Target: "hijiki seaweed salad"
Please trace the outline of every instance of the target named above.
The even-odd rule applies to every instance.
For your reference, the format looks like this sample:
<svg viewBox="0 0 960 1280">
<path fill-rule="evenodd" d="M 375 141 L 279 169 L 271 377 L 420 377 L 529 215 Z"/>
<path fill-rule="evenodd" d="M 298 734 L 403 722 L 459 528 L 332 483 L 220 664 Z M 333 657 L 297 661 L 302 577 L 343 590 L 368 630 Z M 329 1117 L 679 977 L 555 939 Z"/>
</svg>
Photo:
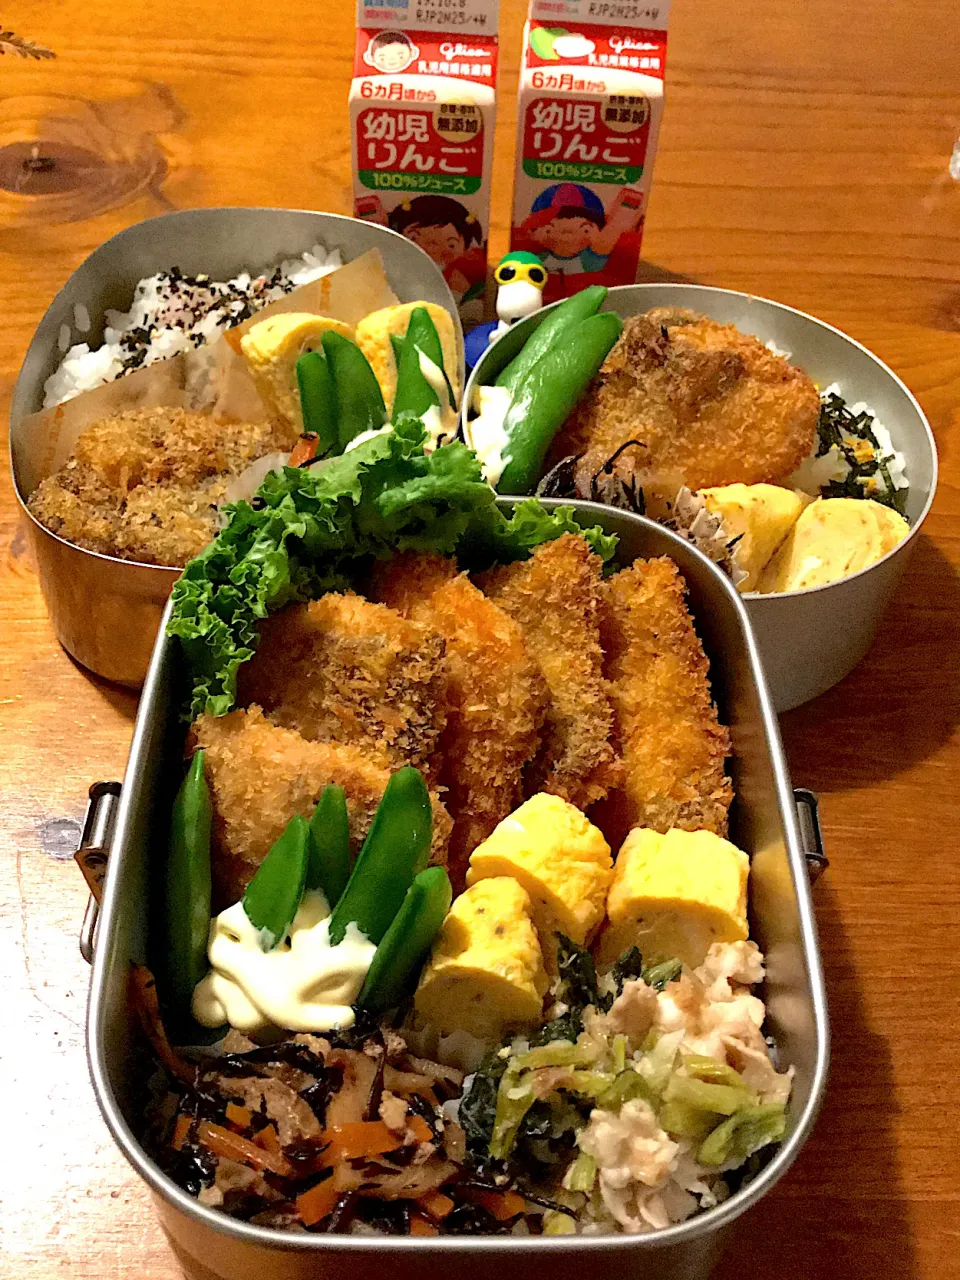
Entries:
<svg viewBox="0 0 960 1280">
<path fill-rule="evenodd" d="M 176 584 L 170 632 L 180 640 L 188 679 L 184 769 L 170 819 L 146 962 L 131 971 L 131 994 L 154 1057 L 142 1139 L 159 1166 L 202 1204 L 255 1224 L 289 1231 L 435 1235 L 647 1233 L 719 1204 L 756 1171 L 785 1132 L 792 1076 L 764 1034 L 763 959 L 747 925 L 748 855 L 728 839 L 730 735 L 720 721 L 679 569 L 667 556 L 616 566 L 616 539 L 529 500 L 503 515 L 471 449 L 432 434 L 449 371 L 429 315 L 412 311 L 372 358 L 390 422 L 342 443 L 343 405 L 324 399 L 322 369 L 297 368 L 304 420 L 329 447 L 305 466 L 272 471 L 251 501 L 229 507 L 225 527 Z"/>
<path fill-rule="evenodd" d="M 848 404 L 838 383 L 821 390 L 785 353 L 734 327 L 681 307 L 659 307 L 621 322 L 616 313 L 599 311 L 607 291 L 593 285 L 552 309 L 490 386 L 479 384 L 463 430 L 483 462 L 485 477 L 502 493 L 588 499 L 649 515 L 691 540 L 727 572 L 741 592 L 779 593 L 821 586 L 868 568 L 908 536 L 906 462 L 868 404 Z"/>
</svg>

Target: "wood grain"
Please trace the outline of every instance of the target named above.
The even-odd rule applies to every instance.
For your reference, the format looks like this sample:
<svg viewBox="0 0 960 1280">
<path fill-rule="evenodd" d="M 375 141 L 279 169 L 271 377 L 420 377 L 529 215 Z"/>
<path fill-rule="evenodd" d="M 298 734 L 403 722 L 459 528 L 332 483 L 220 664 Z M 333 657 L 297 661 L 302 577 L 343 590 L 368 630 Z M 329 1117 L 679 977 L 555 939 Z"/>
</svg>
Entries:
<svg viewBox="0 0 960 1280">
<path fill-rule="evenodd" d="M 792 1173 L 735 1231 L 721 1278 L 960 1278 L 955 1150 L 960 1118 L 953 1038 L 958 1028 L 960 715 L 960 187 L 947 172 L 960 121 L 955 0 L 919 0 L 909 8 L 874 0 L 675 1 L 670 40 L 666 114 L 645 243 L 646 271 L 759 292 L 815 313 L 869 345 L 903 377 L 926 409 L 941 445 L 942 485 L 917 553 L 870 656 L 839 688 L 782 720 L 795 781 L 819 791 L 831 868 L 815 891 L 835 1036 L 830 1088 L 820 1123 Z M 0 61 L 0 371 L 5 404 L 32 330 L 62 281 L 104 237 L 149 214 L 195 205 L 272 203 L 347 212 L 350 156 L 345 104 L 352 52 L 352 4 L 278 4 L 41 0 L 5 15 L 18 32 L 57 51 L 55 62 Z M 55 644 L 25 547 L 9 482 L 0 487 L 0 795 L 0 947 L 7 1029 L 0 1061 L 8 1140 L 0 1177 L 2 1274 L 11 1280 L 70 1274 L 81 1280 L 171 1280 L 180 1274 L 140 1184 L 109 1141 L 86 1084 L 82 1021 L 87 975 L 75 942 L 87 894 L 51 819 L 82 819 L 88 783 L 122 774 L 135 699 L 82 673 Z M 505 0 L 493 254 L 505 249 L 521 0 Z M 39 143 L 58 160 L 53 174 L 22 170 Z"/>
</svg>

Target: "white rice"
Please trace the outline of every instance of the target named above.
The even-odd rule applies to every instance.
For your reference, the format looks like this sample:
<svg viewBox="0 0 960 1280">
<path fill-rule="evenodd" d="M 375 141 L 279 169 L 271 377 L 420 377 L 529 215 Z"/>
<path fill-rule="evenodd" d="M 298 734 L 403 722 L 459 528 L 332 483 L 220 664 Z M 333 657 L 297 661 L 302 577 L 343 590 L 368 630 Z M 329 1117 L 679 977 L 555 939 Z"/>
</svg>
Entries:
<svg viewBox="0 0 960 1280">
<path fill-rule="evenodd" d="M 340 267 L 341 255 L 318 244 L 298 258 L 287 260 L 254 276 L 245 271 L 229 281 L 213 281 L 204 275 L 186 276 L 175 267 L 139 281 L 129 311 L 106 311 L 103 345 L 93 350 L 85 341 L 70 346 L 70 326 L 62 325 L 58 344 L 65 358 L 45 384 L 45 409 L 118 378 L 122 374 L 185 351 L 194 351 L 214 342 L 223 331 L 283 295 Z M 89 331 L 91 321 L 86 307 L 78 303 L 74 309 L 74 325 L 81 333 Z"/>
<path fill-rule="evenodd" d="M 786 481 L 789 487 L 797 488 L 814 496 L 819 496 L 821 489 L 832 482 L 843 482 L 851 470 L 842 451 L 834 446 L 821 456 L 815 456 L 819 443 L 818 437 L 811 454 Z M 874 456 L 886 466 L 894 492 L 908 487 L 905 455 L 895 449 L 889 430 L 879 420 L 872 406 L 860 401 L 846 406 L 850 413 L 855 416 L 866 412 L 873 420 L 871 428 L 879 446 Z M 862 477 L 860 481 L 870 496 L 886 497 L 886 489 L 884 477 L 878 472 L 874 477 Z M 821 401 L 833 395 L 844 397 L 839 383 L 832 383 L 821 394 Z"/>
</svg>

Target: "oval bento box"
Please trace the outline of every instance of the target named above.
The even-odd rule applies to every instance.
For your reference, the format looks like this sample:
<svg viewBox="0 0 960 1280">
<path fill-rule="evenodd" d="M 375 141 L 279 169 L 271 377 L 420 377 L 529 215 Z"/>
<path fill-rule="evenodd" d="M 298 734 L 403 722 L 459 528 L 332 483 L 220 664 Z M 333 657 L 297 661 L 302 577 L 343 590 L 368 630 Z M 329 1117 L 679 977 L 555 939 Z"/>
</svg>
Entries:
<svg viewBox="0 0 960 1280">
<path fill-rule="evenodd" d="M 188 274 L 202 273 L 223 280 L 305 253 L 319 242 L 348 261 L 371 249 L 380 250 L 389 282 L 401 302 L 424 299 L 450 311 L 462 354 L 462 339 L 455 301 L 437 267 L 422 249 L 389 228 L 334 214 L 274 208 L 207 208 L 170 213 L 135 224 L 110 238 L 87 258 L 68 279 L 41 320 L 23 362 L 14 393 L 10 423 L 10 451 L 12 475 L 42 589 L 58 640 L 80 664 L 108 680 L 138 689 L 143 681 L 166 600 L 181 570 L 119 559 L 73 545 L 41 525 L 25 506 L 36 485 L 66 460 L 57 454 L 57 441 L 41 435 L 28 416 L 42 408 L 44 384 L 62 359 L 57 341 L 62 325 L 73 326 L 75 307 L 85 308 L 91 320 L 90 344 L 101 343 L 106 309 L 128 310 L 140 279 L 176 266 Z"/>
<path fill-rule="evenodd" d="M 911 527 L 905 540 L 876 563 L 851 576 L 816 588 L 779 594 L 746 593 L 743 598 L 752 623 L 776 711 L 786 711 L 818 696 L 844 678 L 869 650 L 882 614 L 904 571 L 934 497 L 937 480 L 937 455 L 934 437 L 924 413 L 906 386 L 883 362 L 849 336 L 823 322 L 783 304 L 726 289 L 690 284 L 644 284 L 612 287 L 602 307 L 626 318 L 656 307 L 687 307 L 774 345 L 822 387 L 838 382 L 848 403 L 867 402 L 890 432 L 896 448 L 905 455 L 909 493 L 905 515 Z M 546 308 L 521 321 L 487 350 L 475 366 L 463 398 L 463 413 L 469 412 L 476 386 L 491 384 L 550 310 Z"/>
<path fill-rule="evenodd" d="M 691 544 L 646 518 L 593 504 L 561 502 L 580 514 L 585 525 L 599 524 L 619 537 L 618 558 L 625 565 L 639 556 L 670 555 L 686 580 L 691 611 L 711 664 L 712 690 L 732 741 L 730 769 L 737 798 L 731 811 L 731 839 L 751 854 L 750 932 L 767 955 L 767 1030 L 776 1043 L 780 1067 L 795 1068 L 786 1139 L 763 1169 L 724 1203 L 688 1221 L 645 1236 L 377 1237 L 283 1232 L 239 1221 L 198 1203 L 166 1177 L 140 1146 L 137 1101 L 144 1064 L 126 1003 L 129 965 L 144 962 L 156 868 L 162 864 L 173 781 L 179 775 L 184 729 L 179 713 L 185 688 L 177 643 L 160 632 L 143 692 L 111 844 L 105 892 L 97 930 L 87 1025 L 88 1059 L 96 1098 L 115 1141 L 152 1192 L 160 1219 L 185 1273 L 200 1280 L 317 1280 L 349 1275 L 354 1280 L 447 1280 L 453 1272 L 464 1280 L 492 1280 L 508 1269 L 518 1275 L 545 1274 L 556 1280 L 580 1280 L 586 1271 L 604 1280 L 628 1276 L 641 1280 L 686 1280 L 707 1276 L 718 1258 L 727 1226 L 774 1186 L 793 1162 L 812 1128 L 825 1087 L 829 1037 L 822 973 L 798 817 L 776 721 L 747 612 L 730 581 Z"/>
</svg>

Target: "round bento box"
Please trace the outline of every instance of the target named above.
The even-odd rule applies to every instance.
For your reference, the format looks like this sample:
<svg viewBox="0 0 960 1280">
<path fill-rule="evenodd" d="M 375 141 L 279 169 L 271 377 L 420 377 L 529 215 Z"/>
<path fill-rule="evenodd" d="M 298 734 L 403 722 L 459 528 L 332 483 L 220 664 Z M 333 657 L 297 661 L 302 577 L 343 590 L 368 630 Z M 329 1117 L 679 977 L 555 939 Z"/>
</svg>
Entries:
<svg viewBox="0 0 960 1280">
<path fill-rule="evenodd" d="M 932 431 L 919 404 L 901 380 L 870 351 L 839 330 L 791 307 L 755 296 L 719 288 L 689 284 L 642 284 L 610 288 L 602 308 L 626 318 L 656 307 L 683 307 L 736 327 L 783 352 L 821 388 L 837 383 L 848 403 L 866 402 L 891 434 L 895 448 L 905 456 L 909 491 L 905 514 L 911 533 L 895 548 L 874 564 L 848 577 L 816 588 L 776 594 L 747 593 L 743 596 L 761 655 L 774 704 L 780 713 L 815 698 L 846 676 L 870 648 L 879 620 L 902 575 L 933 500 L 937 479 L 937 453 Z M 473 405 L 476 386 L 492 384 L 550 310 L 546 308 L 521 321 L 488 348 L 473 370 L 463 398 L 463 414 Z"/>
<path fill-rule="evenodd" d="M 402 303 L 423 299 L 450 311 L 460 351 L 462 384 L 462 339 L 455 301 L 435 263 L 415 244 L 385 227 L 334 214 L 273 208 L 205 208 L 162 215 L 122 230 L 94 251 L 69 278 L 42 318 L 25 357 L 15 389 L 10 420 L 11 469 L 40 582 L 58 640 L 77 662 L 104 678 L 136 689 L 142 685 L 165 603 L 181 570 L 117 558 L 79 547 L 56 535 L 35 519 L 25 504 L 38 485 L 59 466 L 55 440 L 30 417 L 42 408 L 45 383 L 63 358 L 57 341 L 63 325 L 72 327 L 77 308 L 86 310 L 91 322 L 87 340 L 93 348 L 102 341 L 106 310 L 129 308 L 138 281 L 175 266 L 189 275 L 203 273 L 222 281 L 306 253 L 318 243 L 349 261 L 372 249 L 380 250 L 389 284 Z"/>
</svg>

